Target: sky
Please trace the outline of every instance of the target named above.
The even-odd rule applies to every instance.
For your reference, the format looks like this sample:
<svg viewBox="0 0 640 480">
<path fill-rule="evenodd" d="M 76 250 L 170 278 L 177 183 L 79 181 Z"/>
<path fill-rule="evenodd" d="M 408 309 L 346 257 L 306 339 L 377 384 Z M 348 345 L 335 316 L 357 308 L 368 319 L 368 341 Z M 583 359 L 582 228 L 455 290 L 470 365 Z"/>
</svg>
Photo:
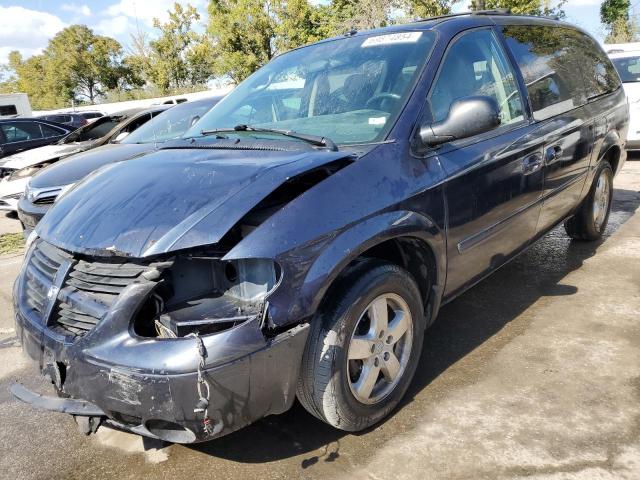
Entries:
<svg viewBox="0 0 640 480">
<path fill-rule="evenodd" d="M 77 1 L 31 0 L 0 0 L 0 64 L 6 63 L 8 53 L 13 50 L 18 50 L 26 57 L 38 53 L 46 46 L 49 39 L 66 26 L 76 23 L 86 24 L 96 33 L 116 38 L 126 49 L 131 42 L 131 35 L 139 30 L 149 32 L 152 36 L 154 32 L 152 25 L 154 17 L 165 19 L 175 0 L 81 0 Z M 600 0 L 568 0 L 564 7 L 567 16 L 567 20 L 587 30 L 602 42 L 604 31 L 599 21 L 599 12 Z M 196 7 L 201 15 L 202 25 L 206 22 L 208 0 L 191 0 L 183 3 L 190 3 Z M 466 11 L 470 0 L 463 0 L 455 7 L 455 11 Z M 632 0 L 633 7 L 640 13 L 640 0 Z"/>
</svg>

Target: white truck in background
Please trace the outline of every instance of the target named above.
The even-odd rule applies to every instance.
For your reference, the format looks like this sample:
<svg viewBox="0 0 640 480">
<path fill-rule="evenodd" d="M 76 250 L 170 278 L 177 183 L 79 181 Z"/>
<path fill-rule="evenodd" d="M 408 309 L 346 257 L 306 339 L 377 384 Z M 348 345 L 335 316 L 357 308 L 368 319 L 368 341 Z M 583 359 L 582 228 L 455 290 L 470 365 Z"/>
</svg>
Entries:
<svg viewBox="0 0 640 480">
<path fill-rule="evenodd" d="M 28 96 L 26 93 L 13 93 L 9 94 L 0 94 L 0 119 L 14 118 L 19 117 L 28 117 L 32 116 L 32 111 Z"/>
</svg>

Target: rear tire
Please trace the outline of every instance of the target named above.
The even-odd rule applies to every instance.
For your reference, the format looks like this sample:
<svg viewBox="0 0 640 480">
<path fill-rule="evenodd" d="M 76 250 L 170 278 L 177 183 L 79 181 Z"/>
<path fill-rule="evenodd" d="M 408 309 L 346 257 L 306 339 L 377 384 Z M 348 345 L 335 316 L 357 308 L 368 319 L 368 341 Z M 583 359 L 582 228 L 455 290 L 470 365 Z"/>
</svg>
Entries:
<svg viewBox="0 0 640 480">
<path fill-rule="evenodd" d="M 606 229 L 611 208 L 613 192 L 613 172 L 609 162 L 603 160 L 597 168 L 593 183 L 587 196 L 583 201 L 578 210 L 572 217 L 566 220 L 564 225 L 567 233 L 570 237 L 576 240 L 592 241 L 600 239 Z"/>
<path fill-rule="evenodd" d="M 371 426 L 383 419 L 395 408 L 405 393 L 415 372 L 421 354 L 425 325 L 424 311 L 420 293 L 415 281 L 409 273 L 396 265 L 373 260 L 367 260 L 358 264 L 339 279 L 331 290 L 324 306 L 314 318 L 305 349 L 297 389 L 297 398 L 312 415 L 337 428 L 346 431 L 359 431 Z"/>
</svg>

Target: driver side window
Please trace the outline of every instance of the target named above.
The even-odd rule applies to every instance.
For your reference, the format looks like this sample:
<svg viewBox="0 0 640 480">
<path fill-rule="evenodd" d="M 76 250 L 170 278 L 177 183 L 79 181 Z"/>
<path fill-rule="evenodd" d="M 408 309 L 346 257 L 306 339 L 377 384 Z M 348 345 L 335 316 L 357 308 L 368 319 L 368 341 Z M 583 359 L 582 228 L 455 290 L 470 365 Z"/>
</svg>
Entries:
<svg viewBox="0 0 640 480">
<path fill-rule="evenodd" d="M 429 101 L 434 122 L 440 122 L 446 118 L 452 103 L 459 98 L 478 95 L 492 97 L 500 107 L 501 126 L 524 120 L 524 110 L 514 73 L 499 44 L 492 31 L 488 29 L 470 31 L 456 39 L 446 54 L 429 96 Z"/>
</svg>

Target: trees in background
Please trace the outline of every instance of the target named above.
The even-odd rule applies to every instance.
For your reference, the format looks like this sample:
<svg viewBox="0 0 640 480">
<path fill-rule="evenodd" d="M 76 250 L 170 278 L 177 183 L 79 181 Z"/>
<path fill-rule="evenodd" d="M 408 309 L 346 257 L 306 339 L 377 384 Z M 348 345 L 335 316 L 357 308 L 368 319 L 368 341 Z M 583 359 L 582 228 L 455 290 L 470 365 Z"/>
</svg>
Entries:
<svg viewBox="0 0 640 480">
<path fill-rule="evenodd" d="M 161 23 L 158 19 L 154 19 L 154 26 L 158 31 L 158 37 L 150 41 L 145 34 L 137 34 L 133 39 L 133 53 L 126 58 L 126 62 L 143 82 L 155 86 L 161 93 L 192 86 L 204 86 L 211 76 L 213 53 L 212 45 L 204 35 L 196 32 L 193 27 L 200 19 L 200 15 L 194 7 L 190 5 L 184 7 L 176 3 L 173 10 L 168 12 L 170 16 L 165 23 Z"/>
<path fill-rule="evenodd" d="M 450 13 L 452 6 L 465 0 L 332 0 L 323 2 L 304 0 L 209 0 L 207 24 L 202 26 L 200 14 L 193 6 L 175 3 L 166 21 L 153 20 L 157 35 L 139 32 L 133 36 L 127 54 L 115 39 L 94 34 L 87 26 L 73 25 L 63 30 L 52 39 L 42 54 L 23 59 L 18 52 L 11 52 L 8 65 L 0 69 L 0 92 L 21 91 L 29 94 L 34 108 L 41 109 L 68 106 L 72 101 L 93 103 L 105 99 L 113 101 L 200 89 L 214 78 L 237 84 L 278 54 L 305 44 L 353 30 L 371 29 L 422 18 Z M 514 13 L 543 14 L 562 14 L 562 6 L 566 0 L 473 0 L 472 9 L 510 8 Z M 604 0 L 608 6 L 602 20 L 617 32 L 620 19 L 628 22 L 628 0 Z"/>
<path fill-rule="evenodd" d="M 216 76 L 229 78 L 237 84 L 277 54 L 323 38 L 339 35 L 354 29 L 359 30 L 377 28 L 418 18 L 449 13 L 452 5 L 463 0 L 333 0 L 328 3 L 310 2 L 306 0 L 211 0 L 209 4 L 209 20 L 207 32 L 214 47 L 213 71 Z"/>
<path fill-rule="evenodd" d="M 96 35 L 88 27 L 81 25 L 73 25 L 64 29 L 51 39 L 42 54 L 33 56 L 25 60 L 18 52 L 11 52 L 9 56 L 9 67 L 13 74 L 12 83 L 17 90 L 28 93 L 35 108 L 50 108 L 66 104 L 72 101 L 84 101 L 93 103 L 110 89 L 127 84 L 132 80 L 130 70 L 123 61 L 123 48 L 117 41 L 108 37 Z"/>
<path fill-rule="evenodd" d="M 472 0 L 471 5 L 471 10 L 507 9 L 516 14 L 542 15 L 564 17 L 564 13 L 562 7 L 566 2 L 566 0 L 559 0 L 555 1 L 547 0 Z"/>
<path fill-rule="evenodd" d="M 630 17 L 630 0 L 606 0 L 601 4 L 600 13 L 601 20 L 608 32 L 605 43 L 622 43 L 638 41 L 638 25 L 635 19 Z"/>
</svg>

